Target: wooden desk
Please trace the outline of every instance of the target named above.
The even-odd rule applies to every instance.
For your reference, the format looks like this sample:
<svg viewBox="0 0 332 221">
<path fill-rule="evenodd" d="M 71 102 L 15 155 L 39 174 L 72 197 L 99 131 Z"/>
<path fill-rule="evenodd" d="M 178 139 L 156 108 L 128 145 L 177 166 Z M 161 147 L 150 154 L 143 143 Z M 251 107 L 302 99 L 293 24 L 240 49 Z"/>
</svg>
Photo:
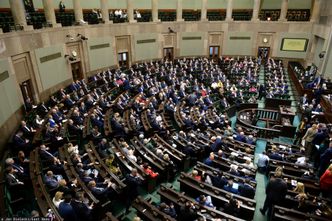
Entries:
<svg viewBox="0 0 332 221">
<path fill-rule="evenodd" d="M 281 120 L 283 118 L 288 118 L 290 120 L 290 124 L 292 124 L 294 120 L 295 114 L 296 116 L 295 112 L 293 112 L 289 106 L 286 106 L 280 105 L 279 108 Z"/>
</svg>

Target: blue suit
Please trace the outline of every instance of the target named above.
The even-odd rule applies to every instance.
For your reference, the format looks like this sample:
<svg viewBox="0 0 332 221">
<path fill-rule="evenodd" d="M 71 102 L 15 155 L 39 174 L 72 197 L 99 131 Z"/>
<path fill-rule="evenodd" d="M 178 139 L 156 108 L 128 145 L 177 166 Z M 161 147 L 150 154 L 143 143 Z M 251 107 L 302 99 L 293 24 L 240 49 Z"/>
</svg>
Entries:
<svg viewBox="0 0 332 221">
<path fill-rule="evenodd" d="M 59 206 L 59 210 L 58 208 L 59 213 L 64 220 L 65 221 L 77 221 L 77 217 L 75 213 L 75 212 L 70 204 L 63 202 L 61 202 Z"/>
</svg>

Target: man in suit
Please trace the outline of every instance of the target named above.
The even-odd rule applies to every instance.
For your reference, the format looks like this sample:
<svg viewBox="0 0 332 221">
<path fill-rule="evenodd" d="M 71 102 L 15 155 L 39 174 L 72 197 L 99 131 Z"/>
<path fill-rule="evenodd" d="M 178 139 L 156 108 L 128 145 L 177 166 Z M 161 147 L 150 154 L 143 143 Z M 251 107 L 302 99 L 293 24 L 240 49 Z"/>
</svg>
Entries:
<svg viewBox="0 0 332 221">
<path fill-rule="evenodd" d="M 302 139 L 305 140 L 305 147 L 306 153 L 306 157 L 309 158 L 312 151 L 313 144 L 312 143 L 313 140 L 318 132 L 317 125 L 315 124 L 313 124 L 311 128 L 309 128 Z"/>
<path fill-rule="evenodd" d="M 31 144 L 29 139 L 26 139 L 23 135 L 23 133 L 20 129 L 15 135 L 13 139 L 13 141 L 15 148 L 18 148 L 15 150 L 22 150 L 26 153 L 28 153 L 32 148 L 33 147 L 32 144 Z"/>
<path fill-rule="evenodd" d="M 282 178 L 282 172 L 280 171 L 276 171 L 275 174 L 275 178 L 270 178 L 270 180 L 266 187 L 266 197 L 263 208 L 260 208 L 260 212 L 264 215 L 267 210 L 268 210 L 268 215 L 270 218 L 272 210 L 272 209 L 274 205 L 278 205 L 284 200 L 287 193 L 287 184 Z"/>
<path fill-rule="evenodd" d="M 196 202 L 197 202 L 201 205 L 206 206 L 212 208 L 214 208 L 214 206 L 212 202 L 211 196 L 200 195 L 200 196 L 196 198 Z"/>
<path fill-rule="evenodd" d="M 74 124 L 74 121 L 71 119 L 68 120 L 68 124 L 67 126 L 68 128 L 68 132 L 70 136 L 81 136 L 82 134 L 82 126 L 80 127 Z"/>
<path fill-rule="evenodd" d="M 65 106 L 69 109 L 73 107 L 75 103 L 71 98 L 70 95 L 66 95 L 64 101 Z"/>
<path fill-rule="evenodd" d="M 259 100 L 264 96 L 266 95 L 266 90 L 264 85 L 262 84 L 257 85 L 259 86 L 258 91 L 259 94 L 258 99 Z"/>
<path fill-rule="evenodd" d="M 244 132 L 239 132 L 241 133 L 238 133 L 234 139 L 235 140 L 242 142 L 246 142 L 246 138 L 244 134 Z"/>
<path fill-rule="evenodd" d="M 34 135 L 36 131 L 36 129 L 35 131 L 32 127 L 28 126 L 26 122 L 25 121 L 21 121 L 21 128 L 19 128 L 23 131 L 23 135 L 28 138 L 32 138 Z"/>
<path fill-rule="evenodd" d="M 307 105 L 308 103 L 308 99 L 307 94 L 304 94 L 303 97 L 300 98 L 300 105 L 303 106 Z"/>
<path fill-rule="evenodd" d="M 106 158 L 109 154 L 107 152 L 109 148 L 110 148 L 108 144 L 107 139 L 103 138 L 98 144 L 97 146 L 97 150 L 99 154 L 100 154 L 102 158 Z"/>
<path fill-rule="evenodd" d="M 233 182 L 234 184 L 233 180 L 228 180 L 227 184 L 223 187 L 223 189 L 229 192 L 236 194 L 238 194 L 238 190 L 234 188 L 233 187 Z"/>
<path fill-rule="evenodd" d="M 14 170 L 16 177 L 17 175 L 19 179 L 26 180 L 24 179 L 29 179 L 29 174 L 27 170 L 28 170 L 16 163 L 15 162 L 13 158 L 7 158 L 5 161 L 6 166 L 11 166 Z"/>
<path fill-rule="evenodd" d="M 245 180 L 244 184 L 240 185 L 239 184 L 239 188 L 238 190 L 241 196 L 253 199 L 255 195 L 255 188 L 250 185 L 250 183 L 249 179 L 245 179 Z"/>
<path fill-rule="evenodd" d="M 84 193 L 82 192 L 76 192 L 74 200 L 72 200 L 70 204 L 72 207 L 74 211 L 77 216 L 78 220 L 83 221 L 91 221 L 92 219 L 92 208 L 93 204 L 90 206 L 86 205 L 84 202 Z"/>
<path fill-rule="evenodd" d="M 50 147 L 48 147 L 43 144 L 41 145 L 40 146 L 39 153 L 42 160 L 49 161 L 50 161 L 54 158 L 58 159 L 57 158 L 56 155 L 58 154 L 56 153 L 52 153 L 49 148 Z"/>
<path fill-rule="evenodd" d="M 17 188 L 18 186 L 22 186 L 25 184 L 19 180 L 15 173 L 16 173 L 16 172 L 13 166 L 12 167 L 11 165 L 6 168 L 6 181 L 7 183 L 10 188 Z"/>
<path fill-rule="evenodd" d="M 37 109 L 38 114 L 42 117 L 43 117 L 48 113 L 49 109 L 45 104 L 44 102 L 41 102 Z"/>
<path fill-rule="evenodd" d="M 19 180 L 16 174 L 16 170 L 11 166 L 7 166 L 6 171 L 6 177 L 5 177 L 8 188 L 11 194 L 12 194 L 12 198 L 16 199 L 17 198 L 23 197 L 25 196 L 24 187 L 25 183 L 20 180 Z"/>
<path fill-rule="evenodd" d="M 213 152 L 211 152 L 209 156 L 204 162 L 204 164 L 208 165 L 209 166 L 213 167 L 214 163 L 214 159 L 215 157 Z"/>
<path fill-rule="evenodd" d="M 58 211 L 59 211 L 59 213 L 63 219 L 65 221 L 78 221 L 77 215 L 76 214 L 72 206 L 71 207 L 72 196 L 70 194 L 66 194 L 64 197 L 64 201 L 60 203 Z"/>
<path fill-rule="evenodd" d="M 228 181 L 223 175 L 223 171 L 218 171 L 218 172 L 217 176 L 210 177 L 212 178 L 212 182 L 213 186 L 214 186 L 221 189 L 226 185 Z"/>
<path fill-rule="evenodd" d="M 196 212 L 195 211 L 195 207 L 193 203 L 189 201 L 187 201 L 184 206 L 181 207 L 180 210 L 178 217 L 178 220 L 189 220 L 187 221 L 195 220 L 198 216 Z"/>
<path fill-rule="evenodd" d="M 330 164 L 332 159 L 332 142 L 329 143 L 329 147 L 320 157 L 320 164 L 319 173 L 319 177 L 323 174 Z"/>
<path fill-rule="evenodd" d="M 129 211 L 129 208 L 132 202 L 138 195 L 138 187 L 142 184 L 142 180 L 138 177 L 138 173 L 136 168 L 132 169 L 131 173 L 127 175 L 126 176 L 125 184 L 127 185 L 127 190 L 126 209 L 126 213 L 130 212 Z"/>
<path fill-rule="evenodd" d="M 59 185 L 58 181 L 54 175 L 52 171 L 48 171 L 45 176 L 44 178 L 44 182 L 46 186 L 52 189 L 57 188 Z"/>
<path fill-rule="evenodd" d="M 65 12 L 65 6 L 63 2 L 61 0 L 59 3 L 59 12 L 63 12 L 61 13 Z"/>
<path fill-rule="evenodd" d="M 97 183 L 93 180 L 88 183 L 88 186 L 93 195 L 98 199 L 102 201 L 105 201 L 111 198 L 112 196 L 113 191 L 111 188 L 113 183 L 107 180 L 106 180 L 102 183 Z"/>
</svg>

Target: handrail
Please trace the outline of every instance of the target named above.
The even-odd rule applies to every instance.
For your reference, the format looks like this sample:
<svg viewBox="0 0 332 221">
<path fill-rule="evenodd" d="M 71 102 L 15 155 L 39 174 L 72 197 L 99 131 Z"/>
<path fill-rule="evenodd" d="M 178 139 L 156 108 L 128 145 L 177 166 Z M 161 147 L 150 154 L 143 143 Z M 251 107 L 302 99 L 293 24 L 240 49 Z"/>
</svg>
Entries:
<svg viewBox="0 0 332 221">
<path fill-rule="evenodd" d="M 242 114 L 245 112 L 250 112 L 255 109 L 244 109 L 237 113 L 237 120 L 240 124 L 240 125 L 250 129 L 252 130 L 256 130 L 257 132 L 257 137 L 264 138 L 271 138 L 280 136 L 281 130 L 279 130 L 271 128 L 264 128 L 256 126 L 253 125 L 241 119 L 240 118 L 241 114 Z M 257 109 L 255 110 L 265 110 L 263 109 Z M 271 110 L 267 110 L 265 111 L 269 111 Z M 273 110 L 270 111 L 274 112 Z"/>
</svg>

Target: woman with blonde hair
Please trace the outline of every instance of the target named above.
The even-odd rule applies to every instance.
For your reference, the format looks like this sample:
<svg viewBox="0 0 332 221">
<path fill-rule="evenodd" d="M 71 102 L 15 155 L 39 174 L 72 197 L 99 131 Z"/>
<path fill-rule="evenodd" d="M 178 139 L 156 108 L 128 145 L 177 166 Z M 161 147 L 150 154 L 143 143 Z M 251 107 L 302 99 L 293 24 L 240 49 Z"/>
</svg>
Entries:
<svg viewBox="0 0 332 221">
<path fill-rule="evenodd" d="M 59 208 L 60 203 L 63 202 L 63 192 L 57 191 L 59 192 L 56 192 L 54 197 L 53 197 L 52 201 L 57 208 Z"/>
<path fill-rule="evenodd" d="M 302 212 L 308 212 L 308 205 L 306 201 L 308 198 L 308 196 L 303 192 L 304 193 L 299 193 L 296 197 L 295 195 L 295 199 L 298 199 L 298 205 L 296 209 Z"/>
<path fill-rule="evenodd" d="M 295 187 L 293 191 L 297 193 L 301 194 L 305 193 L 305 187 L 303 183 L 301 182 L 297 182 L 297 186 Z"/>
</svg>

